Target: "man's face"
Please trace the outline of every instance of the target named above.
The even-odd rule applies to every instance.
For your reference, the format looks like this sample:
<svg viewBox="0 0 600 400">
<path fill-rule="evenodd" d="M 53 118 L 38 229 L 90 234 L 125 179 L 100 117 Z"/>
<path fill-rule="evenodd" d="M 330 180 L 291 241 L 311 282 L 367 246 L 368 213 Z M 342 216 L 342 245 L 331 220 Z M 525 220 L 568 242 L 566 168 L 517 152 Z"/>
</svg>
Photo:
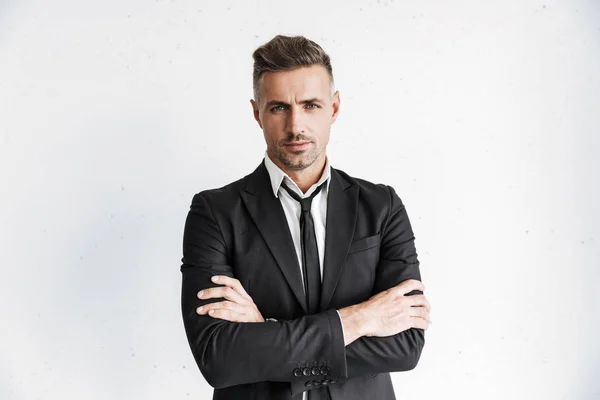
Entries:
<svg viewBox="0 0 600 400">
<path fill-rule="evenodd" d="M 331 96 L 330 78 L 325 68 L 318 65 L 281 72 L 265 72 L 259 82 L 259 96 L 258 103 L 251 99 L 255 118 L 263 131 L 267 146 L 267 152 L 271 159 L 282 169 L 292 171 L 302 170 L 312 165 L 317 161 L 324 161 L 326 154 L 325 150 L 329 141 L 330 129 L 338 114 L 340 101 L 338 92 Z"/>
</svg>

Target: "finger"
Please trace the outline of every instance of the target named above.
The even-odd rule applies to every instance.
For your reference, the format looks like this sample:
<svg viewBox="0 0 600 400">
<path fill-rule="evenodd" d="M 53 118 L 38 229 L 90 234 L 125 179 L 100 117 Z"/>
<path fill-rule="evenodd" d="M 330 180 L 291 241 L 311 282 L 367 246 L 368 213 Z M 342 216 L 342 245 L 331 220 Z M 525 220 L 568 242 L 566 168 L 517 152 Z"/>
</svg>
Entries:
<svg viewBox="0 0 600 400">
<path fill-rule="evenodd" d="M 198 293 L 198 299 L 204 299 L 222 298 L 241 304 L 246 304 L 247 300 L 241 296 L 233 288 L 226 286 L 219 286 L 217 287 L 209 288 L 202 291 Z"/>
<path fill-rule="evenodd" d="M 212 310 L 221 309 L 227 309 L 239 313 L 243 313 L 243 307 L 233 302 L 226 301 L 211 303 L 201 306 L 196 309 L 197 314 L 204 315 L 208 313 Z"/>
<path fill-rule="evenodd" d="M 409 304 L 414 307 L 424 307 L 430 310 L 431 308 L 430 304 L 425 295 L 415 295 L 411 296 L 405 296 L 404 299 Z"/>
<path fill-rule="evenodd" d="M 213 318 L 220 319 L 232 322 L 243 322 L 243 321 L 240 315 L 236 312 L 231 310 L 223 309 L 214 309 L 216 310 L 212 310 L 207 314 Z"/>
<path fill-rule="evenodd" d="M 414 290 L 423 291 L 424 291 L 424 287 L 423 283 L 417 280 L 411 279 L 404 281 L 397 285 L 396 289 L 399 294 L 404 295 Z"/>
<path fill-rule="evenodd" d="M 228 286 L 217 286 L 219 287 L 208 288 L 198 292 L 198 299 L 224 298 L 235 302 L 240 304 L 244 304 L 248 302 L 247 299 L 239 295 L 239 293 L 232 288 Z"/>
<path fill-rule="evenodd" d="M 420 317 L 426 320 L 429 320 L 429 316 L 430 314 L 428 309 L 424 307 L 410 307 L 409 314 L 411 316 L 416 317 Z"/>
<path fill-rule="evenodd" d="M 416 328 L 418 328 L 426 330 L 429 328 L 429 321 L 424 319 L 420 317 L 411 317 L 411 327 Z"/>
<path fill-rule="evenodd" d="M 231 287 L 243 297 L 251 300 L 251 297 L 247 293 L 243 287 L 240 281 L 237 279 L 222 275 L 216 275 L 211 278 L 212 281 L 219 284 L 224 285 Z"/>
</svg>

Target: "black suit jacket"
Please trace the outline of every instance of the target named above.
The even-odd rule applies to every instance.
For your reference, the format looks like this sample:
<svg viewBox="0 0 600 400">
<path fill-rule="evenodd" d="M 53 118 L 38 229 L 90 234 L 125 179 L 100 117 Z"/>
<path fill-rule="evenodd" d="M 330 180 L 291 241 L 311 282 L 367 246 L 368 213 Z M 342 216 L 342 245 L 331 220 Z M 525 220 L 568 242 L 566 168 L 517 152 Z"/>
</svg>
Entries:
<svg viewBox="0 0 600 400">
<path fill-rule="evenodd" d="M 362 337 L 345 347 L 341 323 L 336 310 L 360 302 L 407 279 L 421 279 L 412 228 L 402 202 L 391 187 L 353 178 L 341 171 L 332 168 L 328 196 L 325 249 L 320 313 L 307 315 L 300 270 L 289 228 L 280 201 L 273 194 L 267 170 L 262 162 L 253 173 L 220 189 L 203 191 L 194 196 L 184 229 L 182 266 L 182 314 L 188 341 L 202 375 L 215 390 L 213 399 L 249 400 L 300 399 L 303 391 L 313 390 L 332 400 L 395 399 L 389 372 L 411 370 L 417 365 L 424 343 L 424 330 L 413 328 L 389 337 Z M 218 286 L 210 281 L 210 276 L 222 274 L 239 280 L 264 317 L 279 320 L 260 323 L 235 323 L 196 314 L 197 306 L 223 299 L 199 300 L 196 294 L 201 289 Z"/>
</svg>

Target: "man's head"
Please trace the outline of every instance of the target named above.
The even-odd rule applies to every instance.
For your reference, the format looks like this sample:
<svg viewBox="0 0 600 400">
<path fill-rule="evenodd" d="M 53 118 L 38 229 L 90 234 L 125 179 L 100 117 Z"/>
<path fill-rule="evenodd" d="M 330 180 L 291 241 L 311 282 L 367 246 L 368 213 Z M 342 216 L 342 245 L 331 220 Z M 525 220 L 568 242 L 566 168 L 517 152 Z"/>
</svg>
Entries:
<svg viewBox="0 0 600 400">
<path fill-rule="evenodd" d="M 253 52 L 254 64 L 253 83 L 255 100 L 251 100 L 255 118 L 263 131 L 269 156 L 283 171 L 299 171 L 315 165 L 322 165 L 326 155 L 325 150 L 329 141 L 330 129 L 338 114 L 340 102 L 339 93 L 334 91 L 334 83 L 330 58 L 317 43 L 300 36 L 290 37 L 279 35 Z"/>
</svg>

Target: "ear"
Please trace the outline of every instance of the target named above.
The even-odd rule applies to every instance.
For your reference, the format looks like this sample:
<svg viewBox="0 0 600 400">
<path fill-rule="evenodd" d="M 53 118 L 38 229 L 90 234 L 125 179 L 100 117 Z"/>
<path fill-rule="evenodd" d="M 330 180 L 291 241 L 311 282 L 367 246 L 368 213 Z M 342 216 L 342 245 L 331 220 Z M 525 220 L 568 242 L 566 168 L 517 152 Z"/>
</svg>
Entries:
<svg viewBox="0 0 600 400">
<path fill-rule="evenodd" d="M 336 91 L 333 96 L 332 105 L 332 119 L 331 123 L 333 124 L 336 120 L 339 114 L 340 108 L 340 100 L 339 91 Z"/>
<path fill-rule="evenodd" d="M 250 102 L 252 106 L 253 110 L 253 115 L 255 120 L 256 120 L 262 130 L 262 124 L 260 120 L 260 116 L 259 107 L 256 101 L 252 99 L 251 98 Z"/>
</svg>

